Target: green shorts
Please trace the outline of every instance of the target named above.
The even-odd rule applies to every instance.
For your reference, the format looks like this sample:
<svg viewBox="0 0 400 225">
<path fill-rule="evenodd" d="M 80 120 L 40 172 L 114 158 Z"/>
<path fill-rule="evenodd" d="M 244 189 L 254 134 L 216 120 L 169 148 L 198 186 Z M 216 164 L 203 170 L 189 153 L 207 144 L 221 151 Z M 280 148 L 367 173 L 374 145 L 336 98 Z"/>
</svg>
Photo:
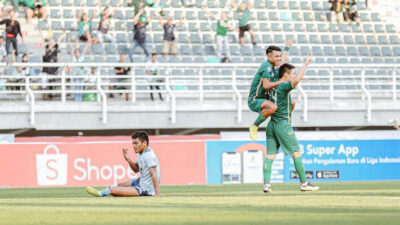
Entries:
<svg viewBox="0 0 400 225">
<path fill-rule="evenodd" d="M 248 102 L 248 107 L 254 112 L 260 113 L 261 111 L 261 106 L 263 102 L 267 101 L 267 99 L 257 98 L 259 99 L 249 99 Z"/>
<path fill-rule="evenodd" d="M 271 121 L 268 124 L 266 131 L 267 141 L 267 154 L 271 155 L 275 155 L 278 151 L 280 146 L 281 146 L 286 156 L 287 155 L 293 155 L 295 151 L 299 151 L 299 145 L 297 139 L 291 126 L 285 122 L 278 123 Z"/>
</svg>

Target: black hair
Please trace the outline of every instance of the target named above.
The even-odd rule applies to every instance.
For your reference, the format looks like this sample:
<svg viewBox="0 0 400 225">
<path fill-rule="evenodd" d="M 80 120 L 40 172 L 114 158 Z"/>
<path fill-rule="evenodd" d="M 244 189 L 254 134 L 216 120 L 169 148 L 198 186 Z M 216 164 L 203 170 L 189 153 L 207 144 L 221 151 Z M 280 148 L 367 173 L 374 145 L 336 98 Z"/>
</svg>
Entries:
<svg viewBox="0 0 400 225">
<path fill-rule="evenodd" d="M 295 68 L 295 66 L 287 63 L 286 63 L 282 65 L 281 65 L 279 69 L 279 79 L 281 79 L 284 75 L 286 73 Z"/>
<path fill-rule="evenodd" d="M 279 47 L 275 46 L 269 46 L 266 50 L 266 54 L 268 55 L 270 53 L 274 51 L 278 51 L 281 52 L 282 51 Z"/>
<path fill-rule="evenodd" d="M 152 53 L 152 56 L 157 56 L 157 53 Z"/>
<path fill-rule="evenodd" d="M 0 36 L 0 39 L 4 39 L 4 37 L 2 36 Z"/>
<path fill-rule="evenodd" d="M 131 138 L 134 139 L 139 138 L 139 139 L 141 142 L 146 141 L 148 146 L 149 144 L 149 138 L 147 132 L 143 131 L 137 131 L 133 133 L 132 132 Z"/>
</svg>

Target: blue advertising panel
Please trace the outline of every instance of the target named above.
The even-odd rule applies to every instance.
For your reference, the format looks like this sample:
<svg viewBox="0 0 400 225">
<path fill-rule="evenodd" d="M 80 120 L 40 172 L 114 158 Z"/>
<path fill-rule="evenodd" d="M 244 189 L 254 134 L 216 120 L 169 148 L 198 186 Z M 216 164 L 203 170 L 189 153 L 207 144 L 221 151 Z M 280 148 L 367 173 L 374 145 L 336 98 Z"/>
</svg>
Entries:
<svg viewBox="0 0 400 225">
<path fill-rule="evenodd" d="M 325 140 L 321 141 L 299 141 L 301 150 L 303 154 L 303 160 L 308 179 L 315 182 L 328 181 L 350 181 L 383 180 L 400 180 L 400 140 Z M 265 152 L 265 141 L 207 141 L 206 145 L 207 181 L 208 184 L 217 184 L 222 183 L 222 173 L 221 158 L 223 152 L 242 152 L 248 150 L 261 150 Z M 279 177 L 284 174 L 284 182 L 298 182 L 298 180 L 291 157 L 287 155 L 284 160 L 284 169 L 275 173 Z"/>
<path fill-rule="evenodd" d="M 356 181 L 379 180 L 400 180 L 400 140 L 334 140 L 330 141 L 300 141 L 300 150 L 302 151 L 303 163 L 309 180 L 317 182 L 326 181 Z M 297 175 L 291 157 L 285 157 L 285 182 L 298 182 Z"/>
</svg>

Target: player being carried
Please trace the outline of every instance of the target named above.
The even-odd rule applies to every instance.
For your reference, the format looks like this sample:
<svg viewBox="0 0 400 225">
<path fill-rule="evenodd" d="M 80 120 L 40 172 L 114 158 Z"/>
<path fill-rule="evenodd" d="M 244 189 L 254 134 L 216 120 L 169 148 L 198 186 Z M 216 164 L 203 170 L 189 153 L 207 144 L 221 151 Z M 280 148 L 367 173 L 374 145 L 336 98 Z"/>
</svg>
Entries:
<svg viewBox="0 0 400 225">
<path fill-rule="evenodd" d="M 279 80 L 280 84 L 276 88 L 275 98 L 277 106 L 276 112 L 271 116 L 271 120 L 268 124 L 266 132 L 267 140 L 267 156 L 264 163 L 264 192 L 268 193 L 272 192 L 270 181 L 273 161 L 276 157 L 279 147 L 281 147 L 286 155 L 291 155 L 293 159 L 295 168 L 301 182 L 300 191 L 314 191 L 319 190 L 319 186 L 314 186 L 309 182 L 307 182 L 304 167 L 301 156 L 299 145 L 291 125 L 291 116 L 292 108 L 290 91 L 295 88 L 302 79 L 311 60 L 308 56 L 305 62 L 296 76 L 294 76 L 294 66 L 290 64 L 284 64 L 279 67 Z"/>
<path fill-rule="evenodd" d="M 272 96 L 274 96 L 275 88 L 283 82 L 279 81 L 278 80 L 279 73 L 278 69 L 280 65 L 285 63 L 287 58 L 289 49 L 293 45 L 290 38 L 285 44 L 284 52 L 282 57 L 282 51 L 279 47 L 275 46 L 269 46 L 266 51 L 266 53 L 268 60 L 261 64 L 253 79 L 248 99 L 248 105 L 251 110 L 259 114 L 257 118 L 253 124 L 249 128 L 250 133 L 250 137 L 253 141 L 257 139 L 257 135 L 258 127 L 270 116 L 277 110 L 277 107 Z M 294 101 L 292 104 L 292 108 L 294 108 Z"/>
<path fill-rule="evenodd" d="M 136 162 L 132 161 L 128 153 L 128 149 L 124 148 L 123 151 L 123 155 L 125 159 L 129 164 L 131 168 L 135 173 L 140 172 L 141 175 L 140 178 L 136 178 L 116 185 L 112 185 L 101 191 L 99 191 L 92 187 L 86 187 L 87 192 L 92 195 L 97 197 L 101 197 L 111 195 L 117 197 L 151 196 L 155 196 L 159 197 L 160 195 L 159 182 L 160 184 L 160 168 L 157 157 L 152 149 L 148 147 L 149 143 L 149 139 L 147 133 L 143 131 L 140 131 L 133 133 L 131 137 L 134 150 L 138 154 Z"/>
</svg>

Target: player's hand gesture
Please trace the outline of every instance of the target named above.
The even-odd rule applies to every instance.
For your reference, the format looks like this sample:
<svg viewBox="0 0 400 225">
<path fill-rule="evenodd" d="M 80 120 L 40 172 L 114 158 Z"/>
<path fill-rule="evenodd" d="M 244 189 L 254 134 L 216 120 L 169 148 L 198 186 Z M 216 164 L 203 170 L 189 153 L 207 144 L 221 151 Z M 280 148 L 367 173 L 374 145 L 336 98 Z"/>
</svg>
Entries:
<svg viewBox="0 0 400 225">
<path fill-rule="evenodd" d="M 292 38 L 290 38 L 285 42 L 285 46 L 288 47 L 292 47 Z"/>
<path fill-rule="evenodd" d="M 304 63 L 305 64 L 307 65 L 311 63 L 312 59 L 310 56 L 307 56 L 307 57 Z"/>
<path fill-rule="evenodd" d="M 126 161 L 130 161 L 130 157 L 128 152 L 128 148 L 123 148 L 123 155 Z"/>
</svg>

